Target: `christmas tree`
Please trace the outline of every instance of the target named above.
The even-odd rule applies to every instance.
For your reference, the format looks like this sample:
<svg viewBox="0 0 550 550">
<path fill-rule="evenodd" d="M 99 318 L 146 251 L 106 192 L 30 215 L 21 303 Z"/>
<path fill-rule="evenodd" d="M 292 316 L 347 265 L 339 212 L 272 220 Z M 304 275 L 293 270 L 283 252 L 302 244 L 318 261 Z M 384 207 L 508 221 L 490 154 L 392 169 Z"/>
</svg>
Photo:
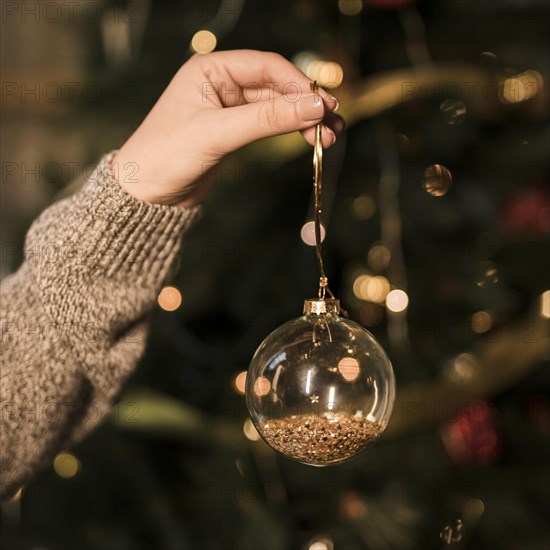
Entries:
<svg viewBox="0 0 550 550">
<path fill-rule="evenodd" d="M 8 45 L 20 52 L 4 60 L 4 72 L 17 86 L 5 90 L 3 142 L 3 169 L 3 273 L 17 268 L 25 231 L 38 212 L 60 195 L 75 191 L 87 167 L 108 150 L 118 147 L 143 118 L 181 64 L 195 52 L 244 48 L 278 51 L 337 96 L 348 130 L 324 156 L 323 226 L 325 267 L 332 287 L 353 319 L 371 331 L 388 353 L 396 375 L 397 397 L 389 427 L 374 447 L 340 467 L 312 468 L 275 453 L 260 437 L 248 417 L 243 394 L 246 371 L 257 346 L 275 327 L 301 314 L 303 300 L 316 294 L 318 277 L 310 225 L 313 218 L 311 148 L 296 134 L 255 143 L 226 159 L 205 202 L 203 217 L 186 237 L 180 269 L 160 296 L 147 351 L 110 420 L 81 444 L 58 455 L 51 467 L 2 507 L 2 548 L 166 549 L 325 550 L 466 548 L 471 549 L 543 549 L 550 545 L 550 447 L 550 379 L 548 364 L 550 193 L 548 188 L 549 68 L 547 33 L 550 5 L 543 0 L 501 1 L 330 0 L 106 2 L 48 2 L 29 12 L 31 2 L 6 3 L 2 24 Z M 23 87 L 37 82 L 38 101 Z"/>
</svg>

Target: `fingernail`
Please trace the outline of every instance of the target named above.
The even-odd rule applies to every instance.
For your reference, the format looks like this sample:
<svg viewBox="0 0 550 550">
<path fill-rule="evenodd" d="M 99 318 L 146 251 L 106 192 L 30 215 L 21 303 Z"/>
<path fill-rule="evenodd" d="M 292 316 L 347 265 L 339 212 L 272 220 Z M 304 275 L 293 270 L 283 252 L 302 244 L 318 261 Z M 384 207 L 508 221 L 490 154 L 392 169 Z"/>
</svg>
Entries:
<svg viewBox="0 0 550 550">
<path fill-rule="evenodd" d="M 334 144 L 336 141 L 336 136 L 334 132 L 329 128 L 325 128 L 325 131 L 331 136 L 332 140 L 331 145 L 335 145 Z"/>
<path fill-rule="evenodd" d="M 339 107 L 339 103 L 337 99 L 334 96 L 330 95 L 329 95 L 327 99 L 331 102 L 334 103 L 334 107 L 331 107 L 332 112 L 333 111 L 337 111 Z"/>
<path fill-rule="evenodd" d="M 323 103 L 319 94 L 309 94 L 302 96 L 298 103 L 298 113 L 302 120 L 306 121 L 310 121 L 322 119 L 324 115 L 324 108 Z"/>
</svg>

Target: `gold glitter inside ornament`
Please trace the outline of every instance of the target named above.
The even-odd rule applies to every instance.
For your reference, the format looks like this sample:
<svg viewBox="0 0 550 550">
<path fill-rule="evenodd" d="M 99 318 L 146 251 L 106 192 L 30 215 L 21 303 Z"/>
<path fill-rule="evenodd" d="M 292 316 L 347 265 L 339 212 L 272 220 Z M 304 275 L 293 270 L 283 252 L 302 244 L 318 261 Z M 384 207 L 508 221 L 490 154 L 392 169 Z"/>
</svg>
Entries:
<svg viewBox="0 0 550 550">
<path fill-rule="evenodd" d="M 355 456 L 370 446 L 381 434 L 387 425 L 394 402 L 395 384 L 391 363 L 382 348 L 368 331 L 358 324 L 339 315 L 338 300 L 306 300 L 304 315 L 279 327 L 264 340 L 254 355 L 248 372 L 246 393 L 249 412 L 256 428 L 265 441 L 275 449 L 300 462 L 320 466 L 339 463 Z M 256 390 L 258 379 L 269 381 L 270 392 L 262 393 Z"/>
<path fill-rule="evenodd" d="M 246 380 L 246 399 L 250 416 L 258 432 L 269 445 L 291 458 L 310 465 L 323 466 L 342 462 L 362 452 L 380 436 L 389 421 L 395 397 L 395 381 L 392 366 L 387 356 L 372 334 L 360 325 L 340 315 L 340 304 L 330 289 L 324 267 L 321 251 L 322 140 L 320 123 L 315 127 L 314 163 L 314 199 L 315 251 L 320 275 L 318 298 L 305 301 L 303 315 L 284 324 L 273 332 L 262 342 L 251 361 Z M 317 92 L 317 83 L 312 83 L 312 91 Z"/>
</svg>

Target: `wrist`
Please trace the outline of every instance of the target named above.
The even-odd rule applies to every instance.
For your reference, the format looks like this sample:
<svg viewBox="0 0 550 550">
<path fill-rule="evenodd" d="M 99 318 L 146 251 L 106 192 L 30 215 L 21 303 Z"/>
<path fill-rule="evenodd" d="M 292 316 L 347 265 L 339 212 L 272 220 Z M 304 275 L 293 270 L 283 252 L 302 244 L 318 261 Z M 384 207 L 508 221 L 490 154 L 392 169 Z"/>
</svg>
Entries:
<svg viewBox="0 0 550 550">
<path fill-rule="evenodd" d="M 206 186 L 192 183 L 180 189 L 181 184 L 161 183 L 164 175 L 160 169 L 152 169 L 153 163 L 147 162 L 146 155 L 136 155 L 132 153 L 128 154 L 124 147 L 116 152 L 109 166 L 111 174 L 121 187 L 130 195 L 138 200 L 146 203 L 176 207 L 189 208 L 196 206 L 201 203 L 206 192 Z M 139 162 L 135 159 L 140 158 Z"/>
</svg>

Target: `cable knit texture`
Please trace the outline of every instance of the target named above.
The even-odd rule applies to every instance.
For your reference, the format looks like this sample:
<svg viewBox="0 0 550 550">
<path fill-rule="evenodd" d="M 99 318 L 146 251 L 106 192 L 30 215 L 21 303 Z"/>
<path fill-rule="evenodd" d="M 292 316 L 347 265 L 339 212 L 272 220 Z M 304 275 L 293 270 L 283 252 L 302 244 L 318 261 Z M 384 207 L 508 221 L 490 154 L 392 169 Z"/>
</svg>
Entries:
<svg viewBox="0 0 550 550">
<path fill-rule="evenodd" d="M 3 499 L 10 497 L 41 468 L 51 462 L 57 452 L 66 448 L 86 434 L 102 421 L 116 401 L 121 389 L 143 352 L 147 333 L 146 316 L 153 307 L 160 289 L 173 270 L 181 248 L 181 236 L 199 214 L 200 207 L 188 209 L 144 203 L 128 194 L 118 183 L 111 172 L 110 165 L 114 152 L 103 158 L 95 171 L 78 193 L 53 205 L 42 213 L 28 231 L 25 247 L 25 261 L 18 271 L 4 280 L 0 288 L 1 326 L 2 337 L 0 391 L 1 410 L 0 431 L 1 490 Z"/>
</svg>

